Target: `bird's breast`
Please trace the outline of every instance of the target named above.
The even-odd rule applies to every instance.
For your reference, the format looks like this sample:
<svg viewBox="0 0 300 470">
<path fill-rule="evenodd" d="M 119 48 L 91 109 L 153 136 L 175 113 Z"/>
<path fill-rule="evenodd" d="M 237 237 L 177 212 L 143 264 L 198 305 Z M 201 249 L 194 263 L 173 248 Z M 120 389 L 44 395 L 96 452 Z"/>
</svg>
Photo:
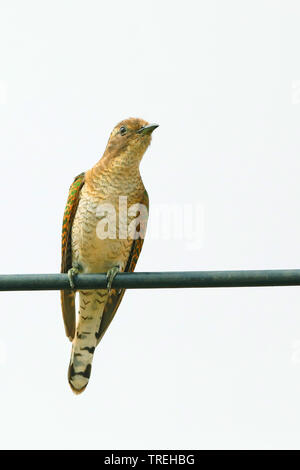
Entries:
<svg viewBox="0 0 300 470">
<path fill-rule="evenodd" d="M 135 224 L 134 214 L 132 210 L 138 198 L 128 196 L 92 194 L 88 191 L 88 188 L 83 187 L 75 217 L 73 222 L 72 233 L 72 253 L 73 263 L 76 262 L 82 266 L 84 272 L 106 272 L 112 267 L 118 265 L 124 269 L 128 260 L 133 240 L 132 234 Z"/>
</svg>

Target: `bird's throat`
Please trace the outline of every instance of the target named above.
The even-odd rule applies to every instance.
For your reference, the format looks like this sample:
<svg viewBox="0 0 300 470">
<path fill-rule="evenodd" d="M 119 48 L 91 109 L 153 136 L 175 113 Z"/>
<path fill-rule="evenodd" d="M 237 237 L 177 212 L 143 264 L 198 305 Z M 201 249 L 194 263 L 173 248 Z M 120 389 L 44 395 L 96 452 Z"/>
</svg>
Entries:
<svg viewBox="0 0 300 470">
<path fill-rule="evenodd" d="M 139 162 L 135 159 L 129 159 L 127 155 L 126 158 L 118 158 L 108 161 L 103 157 L 93 168 L 86 173 L 86 182 L 92 192 L 99 192 L 106 195 L 128 195 L 134 193 L 139 193 L 144 191 L 144 186 L 141 177 L 139 167 Z"/>
</svg>

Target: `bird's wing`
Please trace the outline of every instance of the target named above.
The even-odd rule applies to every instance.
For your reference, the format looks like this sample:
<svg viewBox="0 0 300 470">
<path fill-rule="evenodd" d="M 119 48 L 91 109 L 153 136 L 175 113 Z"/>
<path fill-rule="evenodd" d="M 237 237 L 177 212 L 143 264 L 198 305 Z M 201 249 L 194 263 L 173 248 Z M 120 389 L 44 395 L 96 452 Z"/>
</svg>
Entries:
<svg viewBox="0 0 300 470">
<path fill-rule="evenodd" d="M 84 184 L 85 173 L 82 173 L 76 177 L 70 187 L 68 198 L 64 214 L 62 230 L 62 250 L 61 273 L 67 273 L 72 266 L 72 250 L 71 241 L 72 227 L 79 200 L 80 191 Z M 75 312 L 75 290 L 61 290 L 61 301 L 64 324 L 67 337 L 72 340 L 75 334 L 75 321 L 76 317 Z"/>
<path fill-rule="evenodd" d="M 125 289 L 115 290 L 117 289 L 112 289 L 109 297 L 106 303 L 103 314 L 99 330 L 97 334 L 97 345 L 98 345 L 115 315 L 121 301 L 125 292 Z M 128 259 L 126 267 L 124 271 L 127 272 L 133 272 L 137 263 L 139 256 L 141 252 L 144 240 L 142 237 L 137 239 L 133 241 L 129 258 Z M 149 200 L 148 195 L 146 189 L 140 203 L 147 207 L 147 212 L 149 209 Z"/>
</svg>

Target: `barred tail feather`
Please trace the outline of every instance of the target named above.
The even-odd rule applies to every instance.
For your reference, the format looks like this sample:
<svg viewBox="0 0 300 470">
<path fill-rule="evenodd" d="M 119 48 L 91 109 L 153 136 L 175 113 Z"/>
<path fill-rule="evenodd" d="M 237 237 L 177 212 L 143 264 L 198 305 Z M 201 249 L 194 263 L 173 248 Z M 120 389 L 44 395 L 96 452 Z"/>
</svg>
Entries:
<svg viewBox="0 0 300 470">
<path fill-rule="evenodd" d="M 72 390 L 77 394 L 83 392 L 87 385 L 90 377 L 94 352 L 97 344 L 98 334 L 105 304 L 107 299 L 108 294 L 108 290 L 98 290 L 96 291 L 80 291 L 80 304 L 79 317 L 75 336 L 73 340 L 71 356 L 68 374 L 68 379 Z"/>
</svg>

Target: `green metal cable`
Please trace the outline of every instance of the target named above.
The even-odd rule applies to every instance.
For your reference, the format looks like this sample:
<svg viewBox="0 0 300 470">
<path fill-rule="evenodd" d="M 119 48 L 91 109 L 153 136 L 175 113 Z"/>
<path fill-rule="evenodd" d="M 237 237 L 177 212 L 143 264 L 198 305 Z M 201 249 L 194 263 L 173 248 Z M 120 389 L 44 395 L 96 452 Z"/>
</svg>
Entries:
<svg viewBox="0 0 300 470">
<path fill-rule="evenodd" d="M 117 275 L 113 282 L 113 287 L 118 288 L 136 289 L 167 288 L 190 288 L 223 287 L 247 287 L 270 286 L 292 286 L 300 285 L 300 269 L 291 269 L 281 270 L 276 270 L 211 271 L 162 272 L 147 272 L 121 273 Z M 15 275 L 0 275 L 0 291 L 20 291 L 43 290 L 57 290 L 70 289 L 69 282 L 67 274 L 17 274 Z M 105 288 L 107 282 L 105 274 L 81 274 L 74 278 L 75 287 L 79 290 L 82 289 L 88 289 Z"/>
</svg>

